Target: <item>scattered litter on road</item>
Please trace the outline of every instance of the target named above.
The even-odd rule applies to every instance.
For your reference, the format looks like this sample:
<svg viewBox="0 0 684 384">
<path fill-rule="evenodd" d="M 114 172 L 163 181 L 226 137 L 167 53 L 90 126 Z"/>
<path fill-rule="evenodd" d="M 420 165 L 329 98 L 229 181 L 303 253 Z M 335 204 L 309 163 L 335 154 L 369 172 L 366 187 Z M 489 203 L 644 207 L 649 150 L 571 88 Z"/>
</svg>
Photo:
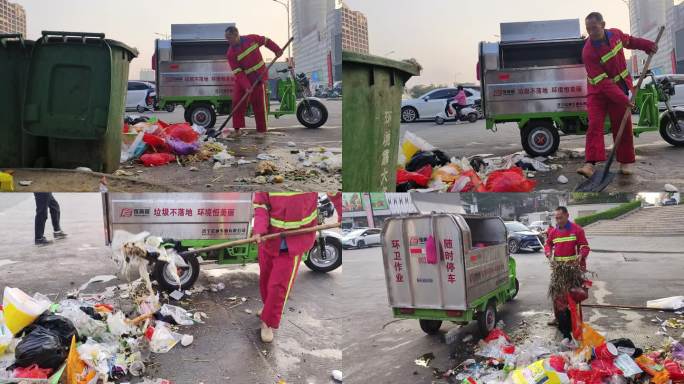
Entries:
<svg viewBox="0 0 684 384">
<path fill-rule="evenodd" d="M 562 184 L 567 184 L 569 180 L 568 179 L 566 176 L 562 175 L 560 175 L 559 177 L 558 175 L 557 181 Z"/>
<path fill-rule="evenodd" d="M 20 180 L 19 183 L 20 186 L 30 186 L 33 182 L 34 181 L 28 180 Z"/>
<path fill-rule="evenodd" d="M 520 152 L 505 156 L 494 156 L 490 154 L 482 154 L 467 158 L 451 157 L 413 133 L 407 132 L 403 139 L 397 173 L 397 192 L 405 192 L 410 190 L 450 192 L 529 192 L 535 189 L 537 182 L 528 179 L 537 177 L 535 172 L 547 172 L 552 169 L 551 165 L 546 164 L 547 158 L 531 158 Z"/>
<path fill-rule="evenodd" d="M 431 361 L 435 358 L 434 354 L 430 352 L 431 353 L 428 353 L 424 354 L 415 360 L 415 364 L 419 366 L 426 367 L 426 368 L 430 366 Z"/>
<path fill-rule="evenodd" d="M 331 373 L 332 378 L 337 382 L 343 382 L 343 373 L 339 370 L 333 370 Z"/>
</svg>

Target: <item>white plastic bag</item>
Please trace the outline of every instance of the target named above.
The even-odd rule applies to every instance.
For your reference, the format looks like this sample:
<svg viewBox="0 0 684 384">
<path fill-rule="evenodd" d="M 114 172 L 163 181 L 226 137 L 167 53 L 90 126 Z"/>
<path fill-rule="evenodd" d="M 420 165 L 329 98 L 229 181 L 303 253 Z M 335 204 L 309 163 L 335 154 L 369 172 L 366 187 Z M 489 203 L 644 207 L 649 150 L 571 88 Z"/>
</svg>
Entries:
<svg viewBox="0 0 684 384">
<path fill-rule="evenodd" d="M 171 316 L 177 324 L 182 325 L 193 325 L 194 323 L 192 315 L 183 308 L 167 304 L 164 304 L 161 309 L 160 313 L 164 316 Z"/>
<path fill-rule="evenodd" d="M 684 307 L 684 296 L 674 296 L 670 297 L 647 301 L 647 307 L 649 308 L 664 309 L 677 310 Z"/>
<path fill-rule="evenodd" d="M 124 163 L 139 156 L 144 150 L 146 144 L 143 142 L 144 132 L 139 132 L 134 141 L 129 145 L 123 144 L 121 148 L 121 154 L 120 163 Z"/>
<path fill-rule="evenodd" d="M 108 327 L 110 333 L 116 336 L 121 336 L 125 334 L 131 334 L 135 332 L 135 329 L 128 324 L 124 315 L 121 311 L 117 311 L 117 312 L 108 316 L 106 320 Z"/>
<path fill-rule="evenodd" d="M 107 331 L 107 327 L 104 322 L 93 319 L 80 309 L 80 303 L 75 300 L 65 300 L 60 303 L 60 310 L 57 314 L 66 318 L 72 322 L 80 335 L 92 338 L 101 339 Z"/>
<path fill-rule="evenodd" d="M 175 332 L 171 331 L 165 323 L 161 322 L 157 322 L 155 326 L 154 331 L 150 343 L 150 350 L 155 353 L 166 353 L 172 349 L 182 338 L 182 335 Z"/>
</svg>

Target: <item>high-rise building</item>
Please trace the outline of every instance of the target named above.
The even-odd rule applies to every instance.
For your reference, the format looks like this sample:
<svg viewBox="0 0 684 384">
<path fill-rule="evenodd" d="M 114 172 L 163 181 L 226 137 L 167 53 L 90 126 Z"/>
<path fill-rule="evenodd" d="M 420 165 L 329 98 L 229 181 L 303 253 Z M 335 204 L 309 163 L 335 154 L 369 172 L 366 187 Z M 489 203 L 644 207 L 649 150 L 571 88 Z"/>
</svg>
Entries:
<svg viewBox="0 0 684 384">
<path fill-rule="evenodd" d="M 27 34 L 26 15 L 24 8 L 21 5 L 4 0 L 0 0 L 0 33 L 21 33 L 25 38 Z"/>
<path fill-rule="evenodd" d="M 342 79 L 342 50 L 347 50 L 363 53 L 369 53 L 367 20 L 363 14 L 352 10 L 341 0 L 293 0 L 292 7 L 293 20 L 294 54 L 297 71 L 306 73 L 314 86 L 329 86 Z"/>
<path fill-rule="evenodd" d="M 367 19 L 365 15 L 359 11 L 352 10 L 343 3 L 341 8 L 342 48 L 344 50 L 367 54 L 369 53 L 368 26 Z"/>
<path fill-rule="evenodd" d="M 675 69 L 674 73 L 684 73 L 684 3 L 680 3 L 670 9 L 667 15 L 667 24 L 670 28 L 674 48 L 673 59 Z"/>
<path fill-rule="evenodd" d="M 630 34 L 655 41 L 660 26 L 666 25 L 666 29 L 664 34 L 660 41 L 658 53 L 653 58 L 651 64 L 651 69 L 657 74 L 673 73 L 675 70 L 673 63 L 673 46 L 674 34 L 670 25 L 667 21 L 668 14 L 671 13 L 674 6 L 674 0 L 629 0 L 630 27 Z M 634 50 L 632 54 L 630 69 L 633 74 L 639 74 L 646 60 L 647 56 L 644 52 Z"/>
<path fill-rule="evenodd" d="M 312 87 L 321 86 L 326 87 L 332 84 L 334 80 L 332 65 L 332 53 L 334 46 L 334 35 L 330 33 L 335 30 L 329 24 L 329 14 L 335 10 L 336 6 L 335 0 L 292 0 L 292 12 L 293 52 L 297 72 L 305 72 L 310 79 Z"/>
</svg>

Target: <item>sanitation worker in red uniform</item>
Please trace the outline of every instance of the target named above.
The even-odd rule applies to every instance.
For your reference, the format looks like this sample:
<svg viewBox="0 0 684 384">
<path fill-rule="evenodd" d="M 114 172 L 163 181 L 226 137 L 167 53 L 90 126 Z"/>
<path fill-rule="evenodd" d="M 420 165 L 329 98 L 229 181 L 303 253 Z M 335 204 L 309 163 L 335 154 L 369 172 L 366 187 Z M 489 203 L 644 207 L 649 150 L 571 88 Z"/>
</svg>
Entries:
<svg viewBox="0 0 684 384">
<path fill-rule="evenodd" d="M 235 77 L 235 83 L 233 91 L 233 103 L 238 103 L 254 83 L 255 84 L 262 79 L 253 91 L 247 101 L 236 107 L 232 118 L 235 131 L 231 136 L 238 137 L 243 133 L 239 130 L 245 127 L 245 115 L 248 105 L 251 105 L 255 116 L 258 137 L 263 137 L 267 131 L 266 122 L 267 115 L 265 82 L 268 78 L 267 67 L 259 50 L 260 46 L 265 46 L 278 56 L 282 54 L 281 48 L 271 40 L 264 36 L 252 35 L 240 36 L 238 28 L 231 26 L 226 29 L 226 38 L 230 45 L 227 54 L 227 59 Z"/>
<path fill-rule="evenodd" d="M 273 329 L 278 329 L 286 301 L 291 292 L 302 256 L 313 247 L 316 237 L 316 232 L 278 238 L 262 241 L 258 239 L 259 247 L 258 253 L 260 272 L 260 291 L 264 307 L 259 313 L 262 321 L 261 328 L 261 335 L 262 341 L 269 343 L 273 341 Z M 263 235 L 309 227 L 316 226 L 318 222 L 318 196 L 317 192 L 305 193 L 275 192 L 256 192 L 253 197 L 254 215 L 253 235 L 259 237 Z"/>
<path fill-rule="evenodd" d="M 623 48 L 641 50 L 648 53 L 657 52 L 657 45 L 651 41 L 630 36 L 617 29 L 605 29 L 605 21 L 600 13 L 595 12 L 588 15 L 585 20 L 586 28 L 589 35 L 583 49 L 582 56 L 588 75 L 588 97 L 587 101 L 589 125 L 586 137 L 585 157 L 587 162 L 576 172 L 588 178 L 594 174 L 594 164 L 606 160 L 604 141 L 604 124 L 606 116 L 610 118 L 612 134 L 615 139 L 627 107 L 634 107 L 630 103 L 629 94 L 634 91 L 632 79 L 627 67 Z M 635 157 L 631 116 L 626 126 L 616 155 L 620 166 L 620 173 L 627 175 L 632 174 Z"/>
<path fill-rule="evenodd" d="M 574 277 L 586 271 L 586 262 L 590 249 L 583 229 L 578 225 L 569 221 L 569 215 L 566 207 L 560 206 L 555 211 L 556 226 L 550 230 L 544 248 L 546 257 L 550 259 L 553 269 L 561 263 L 577 266 Z M 548 325 L 557 325 L 564 337 L 563 344 L 570 347 L 572 340 L 571 329 L 571 317 L 567 299 L 568 291 L 558 292 L 551 291 L 554 309 L 554 319 Z M 565 286 L 569 284 L 554 284 L 553 279 L 561 279 L 568 278 L 566 273 L 560 274 L 552 269 L 552 278 L 551 287 L 558 286 Z M 564 267 L 564 272 L 568 271 Z"/>
</svg>

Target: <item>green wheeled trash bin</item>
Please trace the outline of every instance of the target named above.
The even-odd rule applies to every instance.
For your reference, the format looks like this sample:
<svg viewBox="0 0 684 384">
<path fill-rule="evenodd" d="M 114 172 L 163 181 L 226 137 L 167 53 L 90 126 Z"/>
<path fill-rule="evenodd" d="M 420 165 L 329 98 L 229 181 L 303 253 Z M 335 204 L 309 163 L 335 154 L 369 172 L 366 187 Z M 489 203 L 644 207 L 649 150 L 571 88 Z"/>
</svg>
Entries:
<svg viewBox="0 0 684 384">
<path fill-rule="evenodd" d="M 419 66 L 414 63 L 395 61 L 379 57 L 344 51 L 342 55 L 343 63 L 343 83 L 345 87 L 343 98 L 343 190 L 351 192 L 379 192 L 396 191 L 396 170 L 399 142 L 401 100 L 406 81 L 420 72 Z"/>
<path fill-rule="evenodd" d="M 25 84 L 27 71 L 34 42 L 23 39 L 21 34 L 0 34 L 0 168 L 23 167 L 27 165 L 24 161 L 24 155 L 34 150 L 35 139 L 23 133 L 21 121 L 22 101 L 24 97 Z"/>
<path fill-rule="evenodd" d="M 46 139 L 47 143 L 45 150 L 35 156 L 33 166 L 69 169 L 79 167 L 87 167 L 95 171 L 110 173 L 119 168 L 123 120 L 130 60 L 138 56 L 137 50 L 117 41 L 106 39 L 103 33 L 58 32 L 44 31 L 41 38 L 36 41 L 29 70 L 24 109 L 23 124 L 25 132 L 33 136 Z"/>
</svg>

